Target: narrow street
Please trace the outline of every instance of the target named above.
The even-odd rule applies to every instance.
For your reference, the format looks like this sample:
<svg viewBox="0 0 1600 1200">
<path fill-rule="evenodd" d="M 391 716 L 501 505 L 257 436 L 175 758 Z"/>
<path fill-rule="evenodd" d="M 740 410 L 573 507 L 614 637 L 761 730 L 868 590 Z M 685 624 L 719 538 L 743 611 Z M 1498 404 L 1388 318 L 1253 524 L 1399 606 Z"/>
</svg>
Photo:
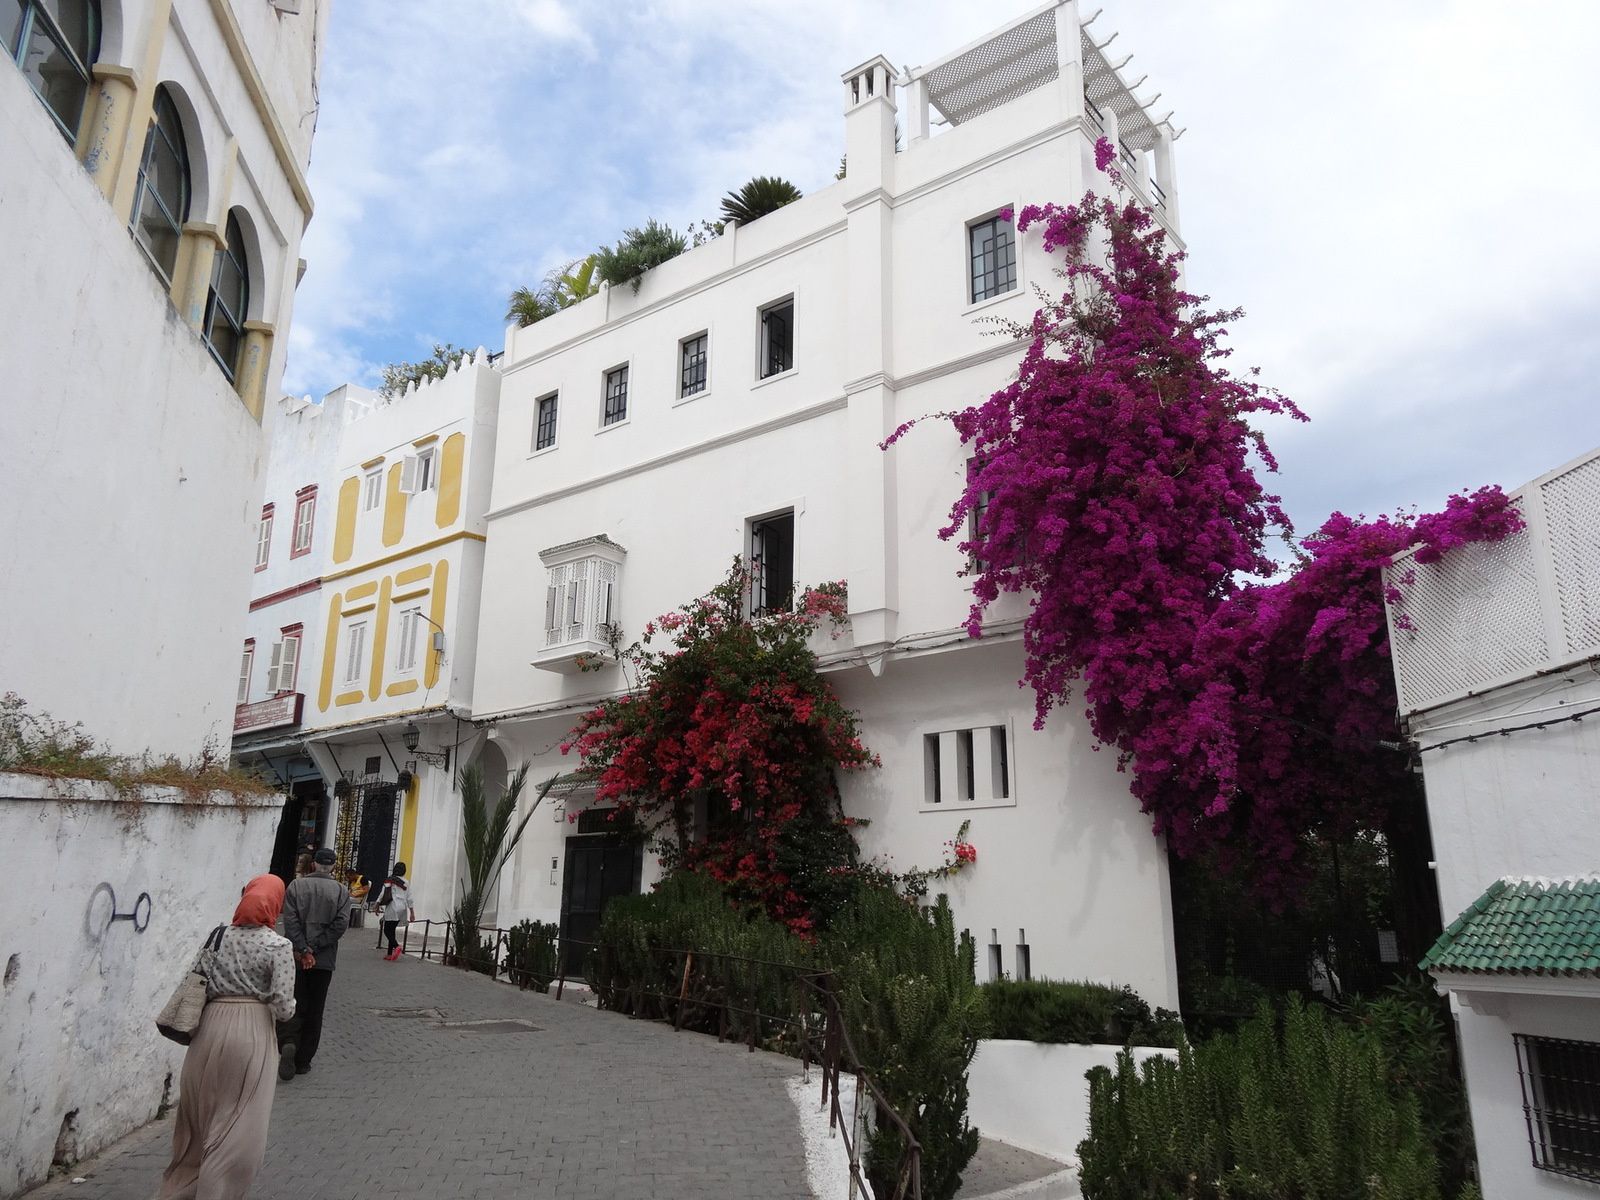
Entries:
<svg viewBox="0 0 1600 1200">
<path fill-rule="evenodd" d="M 331 993 L 323 1042 L 312 1072 L 278 1086 L 268 1152 L 252 1200 L 439 1197 L 808 1197 L 801 1132 L 785 1083 L 800 1071 L 796 1061 L 568 1003 L 411 958 L 388 965 L 372 947 L 372 930 L 357 930 L 345 942 Z M 73 1171 L 86 1182 L 58 1179 L 28 1195 L 82 1200 L 141 1200 L 154 1195 L 167 1160 L 171 1118 L 150 1126 Z"/>
</svg>

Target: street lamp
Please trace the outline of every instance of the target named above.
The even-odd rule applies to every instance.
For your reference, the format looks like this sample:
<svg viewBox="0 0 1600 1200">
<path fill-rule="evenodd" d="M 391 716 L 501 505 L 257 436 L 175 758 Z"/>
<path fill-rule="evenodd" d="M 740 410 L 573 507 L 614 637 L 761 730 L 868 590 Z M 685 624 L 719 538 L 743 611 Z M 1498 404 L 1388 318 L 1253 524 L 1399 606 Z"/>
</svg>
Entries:
<svg viewBox="0 0 1600 1200">
<path fill-rule="evenodd" d="M 407 752 L 442 769 L 447 769 L 449 764 L 449 750 L 434 752 L 419 750 L 420 732 L 414 722 L 409 722 L 402 734 L 402 739 Z"/>
</svg>

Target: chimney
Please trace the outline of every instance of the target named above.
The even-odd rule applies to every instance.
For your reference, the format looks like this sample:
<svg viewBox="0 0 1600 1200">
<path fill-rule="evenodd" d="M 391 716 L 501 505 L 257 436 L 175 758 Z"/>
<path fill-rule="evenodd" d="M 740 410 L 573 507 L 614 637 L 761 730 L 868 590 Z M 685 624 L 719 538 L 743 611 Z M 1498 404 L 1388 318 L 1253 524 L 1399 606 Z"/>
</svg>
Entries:
<svg viewBox="0 0 1600 1200">
<path fill-rule="evenodd" d="M 881 54 L 841 75 L 844 86 L 846 126 L 846 180 L 850 194 L 861 194 L 887 186 L 895 151 L 896 109 L 894 94 L 896 74 L 892 64 Z"/>
</svg>

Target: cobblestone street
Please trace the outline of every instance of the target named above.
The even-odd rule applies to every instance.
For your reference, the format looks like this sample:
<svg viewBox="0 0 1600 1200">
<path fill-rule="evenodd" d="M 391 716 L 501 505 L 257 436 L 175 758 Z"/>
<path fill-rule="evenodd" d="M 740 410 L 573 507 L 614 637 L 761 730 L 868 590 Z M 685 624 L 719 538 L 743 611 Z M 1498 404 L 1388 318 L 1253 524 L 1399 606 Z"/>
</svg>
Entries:
<svg viewBox="0 0 1600 1200">
<path fill-rule="evenodd" d="M 809 1197 L 798 1118 L 784 1084 L 800 1070 L 796 1061 L 567 1003 L 412 959 L 383 963 L 367 930 L 350 933 L 330 995 L 323 1041 L 313 1071 L 277 1088 L 268 1154 L 252 1200 L 442 1197 Z M 74 1200 L 140 1200 L 154 1195 L 167 1160 L 171 1119 L 158 1122 L 73 1170 L 85 1183 L 58 1178 L 29 1197 L 73 1196 Z"/>
</svg>

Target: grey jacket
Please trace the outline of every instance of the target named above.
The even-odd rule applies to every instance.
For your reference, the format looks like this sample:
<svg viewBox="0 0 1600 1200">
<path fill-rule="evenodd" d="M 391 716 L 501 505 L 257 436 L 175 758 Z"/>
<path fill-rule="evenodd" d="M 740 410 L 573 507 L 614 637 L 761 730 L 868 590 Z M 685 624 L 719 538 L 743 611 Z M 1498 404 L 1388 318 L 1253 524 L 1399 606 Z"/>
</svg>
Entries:
<svg viewBox="0 0 1600 1200">
<path fill-rule="evenodd" d="M 335 968 L 338 941 L 349 926 L 350 898 L 348 890 L 333 877 L 329 868 L 317 863 L 312 874 L 293 880 L 286 890 L 283 911 L 283 930 L 297 954 L 310 950 L 316 958 L 314 969 L 331 971 Z"/>
</svg>

